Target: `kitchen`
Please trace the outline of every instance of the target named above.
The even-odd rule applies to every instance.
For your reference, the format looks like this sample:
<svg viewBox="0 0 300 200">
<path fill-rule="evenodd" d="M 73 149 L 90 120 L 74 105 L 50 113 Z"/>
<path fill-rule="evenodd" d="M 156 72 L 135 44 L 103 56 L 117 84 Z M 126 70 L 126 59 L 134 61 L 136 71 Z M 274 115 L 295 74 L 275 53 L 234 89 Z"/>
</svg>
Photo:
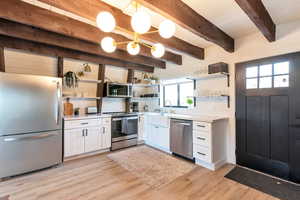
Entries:
<svg viewBox="0 0 300 200">
<path fill-rule="evenodd" d="M 70 1 L 28 0 L 13 0 L 0 2 L 0 82 L 1 112 L 3 119 L 0 123 L 0 162 L 0 199 L 64 199 L 138 199 L 142 198 L 191 199 L 207 198 L 218 199 L 226 198 L 253 199 L 297 199 L 299 178 L 297 152 L 299 152 L 297 122 L 296 94 L 297 82 L 292 73 L 297 76 L 298 53 L 299 19 L 296 14 L 299 9 L 292 0 L 285 3 L 255 2 L 260 6 L 264 4 L 276 24 L 276 40 L 260 30 L 259 22 L 252 20 L 242 0 L 220 2 L 223 7 L 229 8 L 241 18 L 229 22 L 235 24 L 236 29 L 225 26 L 223 34 L 234 38 L 234 50 L 230 49 L 233 40 L 227 38 L 221 42 L 210 38 L 210 32 L 206 37 L 210 42 L 202 39 L 191 31 L 193 24 L 183 25 L 181 20 L 166 16 L 167 9 L 162 11 L 142 0 L 137 3 L 87 0 L 86 10 L 81 9 L 82 3 L 74 4 Z M 140 9 L 149 13 L 156 29 L 166 19 L 174 20 L 177 28 L 172 31 L 135 35 L 118 33 L 127 25 L 119 16 L 133 15 Z M 219 22 L 213 20 L 219 11 L 214 3 L 176 0 L 177 6 L 185 3 L 221 27 Z M 101 27 L 95 18 L 102 9 L 109 11 L 115 18 L 118 31 L 111 32 L 101 29 L 110 28 L 112 22 Z M 161 46 L 152 46 L 154 38 L 167 47 L 161 52 Z M 284 4 L 290 12 L 287 16 L 279 8 Z M 137 43 L 127 46 L 123 44 L 128 38 Z M 107 40 L 101 44 L 108 35 L 117 42 Z M 168 39 L 163 38 L 164 34 L 176 35 Z M 136 44 L 140 44 L 140 51 L 135 52 Z M 225 14 L 230 20 L 231 16 L 228 9 Z M 269 133 L 271 139 L 264 136 L 264 131 Z M 257 180 L 262 180 L 262 185 L 256 186 Z M 41 188 L 36 191 L 28 185 Z M 257 96 L 271 99 L 260 100 Z M 267 128 L 258 119 L 264 120 Z M 181 187 L 187 187 L 180 194 Z M 150 46 L 143 41 L 152 42 Z M 244 100 L 247 93 L 246 108 Z M 289 137 L 283 135 L 287 130 Z M 18 190 L 18 184 L 24 185 Z M 281 141 L 281 148 L 276 146 Z M 266 182 L 272 186 L 265 187 Z M 292 90 L 284 90 L 290 86 Z"/>
</svg>

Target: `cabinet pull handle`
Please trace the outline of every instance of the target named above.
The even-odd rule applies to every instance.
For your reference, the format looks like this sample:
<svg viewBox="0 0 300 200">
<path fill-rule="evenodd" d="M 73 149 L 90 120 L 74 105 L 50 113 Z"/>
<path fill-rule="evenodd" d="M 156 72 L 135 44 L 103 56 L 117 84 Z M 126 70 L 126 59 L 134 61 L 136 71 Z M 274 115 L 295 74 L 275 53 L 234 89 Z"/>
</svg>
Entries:
<svg viewBox="0 0 300 200">
<path fill-rule="evenodd" d="M 86 129 L 86 136 L 88 136 L 88 129 Z"/>
<path fill-rule="evenodd" d="M 82 137 L 86 136 L 85 135 L 85 129 L 83 129 L 82 132 Z"/>
<path fill-rule="evenodd" d="M 88 125 L 90 123 L 86 122 L 85 123 L 81 123 L 81 125 Z"/>
<path fill-rule="evenodd" d="M 206 156 L 206 154 L 200 152 L 196 152 L 201 155 Z"/>
<path fill-rule="evenodd" d="M 198 127 L 205 128 L 207 126 L 201 125 L 197 125 Z"/>
<path fill-rule="evenodd" d="M 197 137 L 197 139 L 205 141 L 206 139 L 201 137 Z"/>
<path fill-rule="evenodd" d="M 105 134 L 106 130 L 104 126 L 103 129 L 102 127 L 103 131 L 102 133 Z"/>
</svg>

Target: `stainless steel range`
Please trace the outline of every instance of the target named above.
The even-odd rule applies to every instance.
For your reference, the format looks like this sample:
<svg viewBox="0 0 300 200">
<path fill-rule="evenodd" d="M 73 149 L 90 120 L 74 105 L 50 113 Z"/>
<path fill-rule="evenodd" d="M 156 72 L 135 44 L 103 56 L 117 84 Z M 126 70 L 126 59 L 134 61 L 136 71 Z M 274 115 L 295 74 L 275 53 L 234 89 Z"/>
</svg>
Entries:
<svg viewBox="0 0 300 200">
<path fill-rule="evenodd" d="M 112 115 L 111 132 L 112 130 L 112 145 L 111 150 L 115 150 L 128 147 L 137 145 L 138 139 L 138 115 L 134 113 L 104 113 Z"/>
</svg>

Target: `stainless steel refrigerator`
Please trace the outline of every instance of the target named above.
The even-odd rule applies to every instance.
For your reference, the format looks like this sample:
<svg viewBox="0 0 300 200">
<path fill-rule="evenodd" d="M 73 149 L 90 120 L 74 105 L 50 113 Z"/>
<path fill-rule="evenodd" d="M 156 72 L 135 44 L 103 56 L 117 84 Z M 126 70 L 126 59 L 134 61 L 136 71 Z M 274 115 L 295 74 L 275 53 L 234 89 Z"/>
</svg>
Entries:
<svg viewBox="0 0 300 200">
<path fill-rule="evenodd" d="M 62 162 L 62 123 L 61 110 L 62 106 L 61 96 L 62 80 L 58 78 L 41 76 L 25 75 L 5 73 L 0 73 L 0 178 L 17 175 L 45 168 L 56 165 Z"/>
</svg>

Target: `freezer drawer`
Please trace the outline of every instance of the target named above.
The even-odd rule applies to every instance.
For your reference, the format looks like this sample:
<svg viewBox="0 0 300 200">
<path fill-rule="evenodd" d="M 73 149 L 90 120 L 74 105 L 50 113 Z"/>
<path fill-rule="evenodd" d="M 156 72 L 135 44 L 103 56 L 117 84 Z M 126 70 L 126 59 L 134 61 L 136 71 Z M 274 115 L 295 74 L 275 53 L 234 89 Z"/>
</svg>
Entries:
<svg viewBox="0 0 300 200">
<path fill-rule="evenodd" d="M 53 131 L 31 134 L 27 134 L 14 136 L 10 136 L 0 137 L 0 178 L 17 175 L 49 167 L 58 164 L 62 162 L 62 134 L 61 130 L 57 131 Z"/>
</svg>

